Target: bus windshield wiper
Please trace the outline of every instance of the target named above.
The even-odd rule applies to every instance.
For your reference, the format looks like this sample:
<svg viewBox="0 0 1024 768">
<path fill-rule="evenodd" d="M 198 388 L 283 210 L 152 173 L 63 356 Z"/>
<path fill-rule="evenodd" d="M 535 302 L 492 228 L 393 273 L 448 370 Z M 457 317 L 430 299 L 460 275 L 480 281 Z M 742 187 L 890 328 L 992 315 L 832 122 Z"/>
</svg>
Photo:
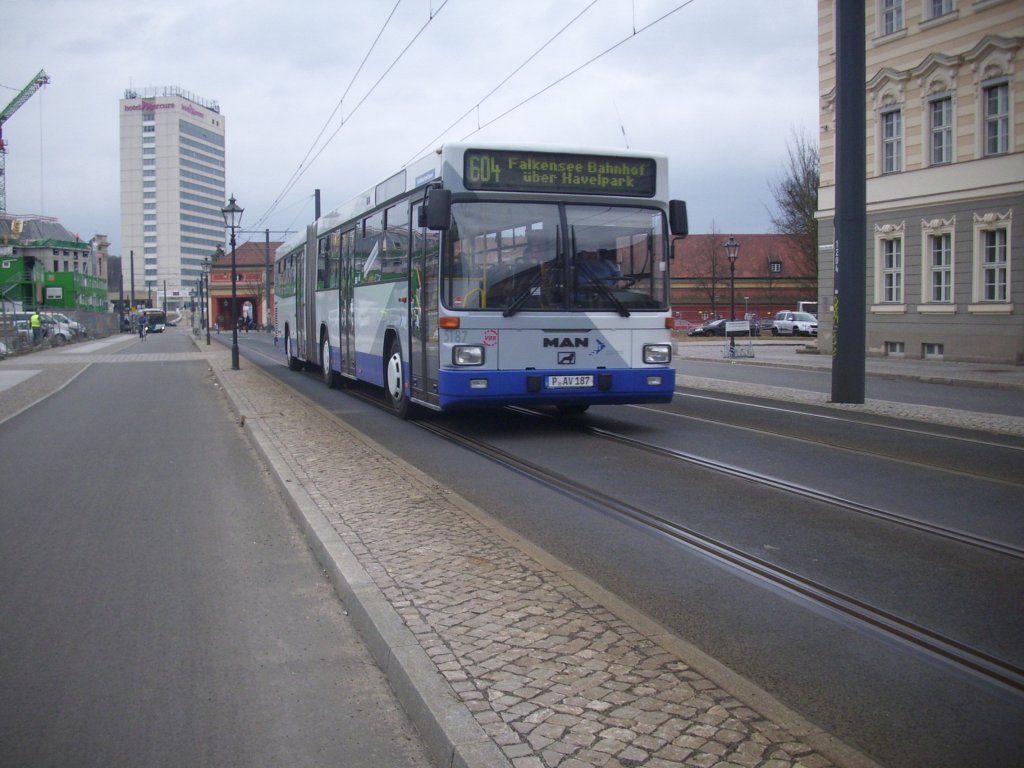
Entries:
<svg viewBox="0 0 1024 768">
<path fill-rule="evenodd" d="M 515 314 L 533 295 L 534 290 L 541 285 L 542 272 L 539 266 L 525 288 L 519 293 L 516 296 L 503 313 L 503 317 L 509 317 Z"/>
<path fill-rule="evenodd" d="M 605 283 L 605 281 L 597 277 L 586 263 L 578 263 L 577 270 L 583 273 L 588 279 L 588 284 L 596 286 L 599 292 L 613 303 L 621 317 L 630 317 L 631 313 L 612 291 L 610 286 Z"/>
</svg>

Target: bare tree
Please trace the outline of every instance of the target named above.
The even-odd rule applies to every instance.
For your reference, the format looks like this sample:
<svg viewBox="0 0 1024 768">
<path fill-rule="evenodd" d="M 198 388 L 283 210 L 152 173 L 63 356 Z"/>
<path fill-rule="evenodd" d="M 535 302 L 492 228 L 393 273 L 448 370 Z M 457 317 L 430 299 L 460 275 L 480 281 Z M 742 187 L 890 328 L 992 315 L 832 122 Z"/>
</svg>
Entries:
<svg viewBox="0 0 1024 768">
<path fill-rule="evenodd" d="M 711 319 L 717 319 L 717 310 L 718 292 L 728 272 L 728 268 L 722 266 L 725 258 L 721 245 L 721 236 L 713 220 L 709 234 L 697 236 L 698 244 L 692 267 L 698 289 L 707 294 L 711 309 Z"/>
<path fill-rule="evenodd" d="M 816 216 L 820 178 L 820 157 L 818 147 L 808 135 L 794 131 L 787 152 L 786 164 L 779 178 L 769 185 L 778 210 L 771 214 L 771 221 L 777 233 L 790 237 L 796 245 L 804 266 L 809 274 L 817 274 L 818 230 Z"/>
</svg>

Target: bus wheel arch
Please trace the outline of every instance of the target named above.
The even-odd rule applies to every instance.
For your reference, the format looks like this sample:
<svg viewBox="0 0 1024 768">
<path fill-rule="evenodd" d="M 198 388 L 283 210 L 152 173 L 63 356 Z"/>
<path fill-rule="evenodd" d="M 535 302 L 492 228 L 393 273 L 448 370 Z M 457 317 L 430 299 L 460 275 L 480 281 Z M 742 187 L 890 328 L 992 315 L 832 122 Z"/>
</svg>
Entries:
<svg viewBox="0 0 1024 768">
<path fill-rule="evenodd" d="M 390 331 L 385 336 L 384 378 L 385 394 L 388 402 L 395 415 L 402 419 L 410 418 L 411 404 L 405 388 L 405 371 L 400 340 L 396 332 Z"/>
<path fill-rule="evenodd" d="M 339 376 L 331 369 L 331 356 L 329 335 L 325 327 L 322 326 L 320 336 L 320 362 L 322 378 L 325 385 L 329 388 L 333 389 L 339 387 Z"/>
<path fill-rule="evenodd" d="M 299 371 L 302 367 L 301 361 L 293 354 L 293 340 L 291 336 L 289 324 L 286 324 L 284 334 L 285 353 L 289 370 L 294 371 Z"/>
</svg>

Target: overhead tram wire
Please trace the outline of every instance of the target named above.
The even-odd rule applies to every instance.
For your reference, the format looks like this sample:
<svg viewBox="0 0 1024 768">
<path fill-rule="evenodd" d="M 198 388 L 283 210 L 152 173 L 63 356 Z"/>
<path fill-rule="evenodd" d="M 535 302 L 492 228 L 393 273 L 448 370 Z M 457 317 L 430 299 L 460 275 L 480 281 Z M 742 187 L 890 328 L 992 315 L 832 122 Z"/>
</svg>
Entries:
<svg viewBox="0 0 1024 768">
<path fill-rule="evenodd" d="M 290 191 L 322 153 L 341 130 L 351 119 L 403 57 L 431 23 L 440 13 L 450 0 L 443 0 L 436 10 L 432 10 L 431 15 L 375 82 L 347 116 L 316 152 L 305 166 L 300 166 L 286 184 L 284 188 L 270 208 L 258 221 L 261 222 L 272 213 L 284 196 Z M 326 125 L 311 147 L 303 161 L 304 163 L 326 129 Z M 341 101 L 339 103 L 328 119 L 327 124 L 333 119 L 334 114 L 340 109 Z M 384 30 L 383 27 L 372 45 L 375 46 Z M 395 9 L 394 8 L 385 23 L 385 27 L 392 17 Z M 352 82 L 344 93 L 347 94 Z M 398 0 L 395 7 L 402 2 Z M 343 93 L 342 102 L 345 97 Z"/>
<path fill-rule="evenodd" d="M 300 163 L 284 186 L 283 190 L 267 212 L 261 216 L 257 223 L 260 223 L 274 211 L 282 198 L 294 185 L 304 171 L 305 164 L 323 136 L 334 117 L 340 110 L 345 99 L 395 14 L 402 0 L 396 0 L 395 4 L 355 72 L 352 76 L 345 90 Z"/>
<path fill-rule="evenodd" d="M 508 115 L 580 71 L 584 69 L 638 35 L 655 26 L 680 10 L 692 4 L 696 0 L 687 0 L 657 19 L 642 27 L 577 67 L 553 81 L 543 88 L 534 93 L 490 120 L 480 125 L 462 138 L 463 141 Z"/>
<path fill-rule="evenodd" d="M 406 162 L 403 167 L 407 166 L 421 157 L 428 151 L 433 148 L 435 144 L 457 125 L 474 111 L 479 109 L 480 105 L 494 94 L 568 29 L 596 4 L 599 0 L 594 0 L 581 11 L 529 56 L 507 76 L 450 125 L 418 151 L 415 155 Z"/>
<path fill-rule="evenodd" d="M 436 10 L 432 10 L 430 17 L 418 31 L 348 115 L 348 120 L 343 121 L 316 153 L 305 167 L 300 166 L 293 175 L 268 211 L 260 217 L 259 222 L 264 221 L 276 208 L 282 199 L 294 186 L 342 129 L 377 88 L 447 4 L 449 0 L 444 0 Z M 655 26 L 680 10 L 692 4 L 695 0 L 687 0 L 639 29 L 635 29 L 635 19 L 632 33 L 587 61 L 492 119 L 480 125 L 463 138 L 466 139 L 503 118 L 606 55 L 639 34 Z M 543 50 L 595 4 L 596 0 L 587 6 L 572 20 L 503 80 L 472 108 L 458 120 L 463 119 L 500 88 L 524 66 Z M 326 128 L 326 123 L 310 150 L 312 152 Z M 340 101 L 328 120 L 328 124 L 340 107 Z M 308 151 L 303 163 L 310 157 Z M 385 23 L 385 27 L 391 18 L 391 15 Z M 383 27 L 378 37 L 384 32 Z M 346 89 L 346 95 L 351 86 Z"/>
</svg>

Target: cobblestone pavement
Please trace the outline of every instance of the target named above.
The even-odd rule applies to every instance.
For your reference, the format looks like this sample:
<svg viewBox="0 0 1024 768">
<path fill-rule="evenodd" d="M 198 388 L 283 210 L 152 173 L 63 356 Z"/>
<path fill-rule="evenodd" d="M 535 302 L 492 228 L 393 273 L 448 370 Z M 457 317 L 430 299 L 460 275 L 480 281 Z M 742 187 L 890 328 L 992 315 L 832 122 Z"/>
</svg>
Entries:
<svg viewBox="0 0 1024 768">
<path fill-rule="evenodd" d="M 400 698 L 443 765 L 583 768 L 587 766 L 719 766 L 789 766 L 872 765 L 869 761 L 755 689 L 504 528 L 336 418 L 250 366 L 231 372 L 228 352 L 213 351 L 208 358 L 254 440 L 291 496 L 309 539 L 353 615 L 365 614 L 360 629 Z"/>
</svg>

